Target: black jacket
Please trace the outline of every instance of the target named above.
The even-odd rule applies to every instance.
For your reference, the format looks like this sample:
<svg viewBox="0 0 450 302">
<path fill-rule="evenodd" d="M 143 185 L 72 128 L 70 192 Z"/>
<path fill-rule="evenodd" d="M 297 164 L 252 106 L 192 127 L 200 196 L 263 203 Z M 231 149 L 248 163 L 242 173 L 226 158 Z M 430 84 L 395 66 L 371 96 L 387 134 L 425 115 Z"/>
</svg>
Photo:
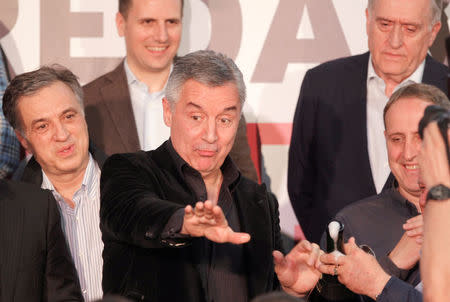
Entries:
<svg viewBox="0 0 450 302">
<path fill-rule="evenodd" d="M 83 301 L 76 271 L 73 263 L 61 228 L 59 212 L 52 194 L 37 187 L 29 184 L 0 181 L 0 301 L 25 301 L 30 302 L 47 301 L 51 302 L 62 301 Z"/>
<path fill-rule="evenodd" d="M 194 239 L 167 240 L 162 237 L 162 232 L 169 219 L 176 211 L 196 202 L 195 194 L 181 178 L 169 153 L 167 142 L 154 151 L 112 155 L 104 164 L 101 179 L 101 227 L 104 244 L 104 257 L 103 289 L 105 294 L 114 293 L 145 301 L 205 301 L 199 274 L 193 262 L 190 240 Z M 237 208 L 241 230 L 251 235 L 251 241 L 244 246 L 244 253 L 248 284 L 248 291 L 250 298 L 279 287 L 279 283 L 275 276 L 272 255 L 273 249 L 281 249 L 278 203 L 267 191 L 264 185 L 259 185 L 242 176 L 232 193 Z"/>
</svg>

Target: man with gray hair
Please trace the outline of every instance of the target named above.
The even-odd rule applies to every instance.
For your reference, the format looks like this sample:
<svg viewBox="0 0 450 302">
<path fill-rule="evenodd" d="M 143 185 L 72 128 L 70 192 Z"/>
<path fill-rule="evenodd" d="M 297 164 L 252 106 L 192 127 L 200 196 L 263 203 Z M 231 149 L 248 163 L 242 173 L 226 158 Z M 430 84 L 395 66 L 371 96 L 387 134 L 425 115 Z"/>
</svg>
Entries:
<svg viewBox="0 0 450 302">
<path fill-rule="evenodd" d="M 447 67 L 432 59 L 427 53 L 441 27 L 440 19 L 442 8 L 442 0 L 369 0 L 366 12 L 366 28 L 369 52 L 363 54 L 324 63 L 308 71 L 304 78 L 294 118 L 292 136 L 289 153 L 288 178 L 288 190 L 292 205 L 301 226 L 307 238 L 315 242 L 319 240 L 327 222 L 343 207 L 357 200 L 379 193 L 393 182 L 387 180 L 390 173 L 383 133 L 382 111 L 388 99 L 395 90 L 410 83 L 425 83 L 434 85 L 447 93 Z"/>
<path fill-rule="evenodd" d="M 90 129 L 91 140 L 107 154 L 154 150 L 168 138 L 171 130 L 164 124 L 162 100 L 165 94 L 167 81 L 179 48 L 182 32 L 184 0 L 118 0 L 118 6 L 119 10 L 116 15 L 116 23 L 118 34 L 124 38 L 126 46 L 126 57 L 114 70 L 105 74 L 84 86 L 86 114 L 86 119 Z M 257 181 L 258 177 L 250 155 L 250 149 L 247 139 L 245 118 L 242 114 L 236 138 L 230 156 L 244 175 L 253 180 Z"/>
<path fill-rule="evenodd" d="M 78 274 L 83 295 L 86 301 L 91 301 L 102 297 L 101 281 L 102 259 L 101 255 L 103 247 L 99 225 L 100 193 L 100 168 L 104 159 L 102 153 L 89 148 L 88 131 L 83 109 L 83 92 L 76 77 L 71 71 L 59 66 L 43 67 L 37 70 L 19 75 L 12 80 L 6 90 L 3 99 L 3 111 L 23 147 L 33 155 L 25 168 L 21 180 L 37 185 L 52 192 L 58 204 L 61 215 L 63 231 Z"/>
<path fill-rule="evenodd" d="M 211 51 L 199 51 L 179 58 L 175 63 L 166 88 L 166 96 L 163 100 L 164 121 L 170 128 L 170 138 L 154 151 L 126 154 L 115 154 L 106 161 L 102 171 L 100 221 L 105 247 L 104 252 L 103 289 L 106 294 L 118 294 L 140 301 L 199 301 L 236 302 L 247 301 L 260 294 L 280 287 L 275 270 L 283 288 L 290 293 L 303 294 L 311 289 L 320 274 L 313 268 L 319 253 L 318 246 L 305 241 L 295 248 L 295 252 L 284 258 L 279 252 L 275 252 L 275 269 L 272 252 L 281 248 L 278 203 L 265 187 L 243 177 L 229 156 L 235 138 L 246 93 L 241 72 L 231 59 Z M 302 258 L 290 263 L 297 256 Z M 296 281 L 301 273 L 301 282 Z"/>
</svg>

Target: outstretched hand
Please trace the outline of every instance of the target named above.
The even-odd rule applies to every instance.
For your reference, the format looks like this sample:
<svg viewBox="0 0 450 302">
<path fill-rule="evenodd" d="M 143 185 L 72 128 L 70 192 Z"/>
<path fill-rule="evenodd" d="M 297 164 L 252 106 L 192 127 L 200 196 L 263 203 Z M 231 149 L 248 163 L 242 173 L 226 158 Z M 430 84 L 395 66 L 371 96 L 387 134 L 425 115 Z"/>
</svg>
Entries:
<svg viewBox="0 0 450 302">
<path fill-rule="evenodd" d="M 185 212 L 181 234 L 185 234 L 194 237 L 205 237 L 214 242 L 221 243 L 229 242 L 235 244 L 242 244 L 248 242 L 250 239 L 250 234 L 245 233 L 234 232 L 229 226 L 222 209 L 218 206 L 213 204 L 210 200 L 203 202 L 197 202 L 194 209 L 191 205 L 185 206 Z"/>
<path fill-rule="evenodd" d="M 333 275 L 338 275 L 338 280 L 352 291 L 358 294 L 363 294 L 375 299 L 376 296 L 381 293 L 383 289 L 390 277 L 380 266 L 374 256 L 367 253 L 357 246 L 353 237 L 344 245 L 345 256 L 337 258 L 332 254 L 326 254 L 321 257 L 322 264 L 320 265 L 319 270 L 323 273 Z"/>
<path fill-rule="evenodd" d="M 275 271 L 284 290 L 291 295 L 303 296 L 313 289 L 322 274 L 317 269 L 320 263 L 319 256 L 323 254 L 318 245 L 314 243 L 312 244 L 306 240 L 301 240 L 285 257 L 280 251 L 274 251 L 273 254 L 275 267 Z"/>
</svg>

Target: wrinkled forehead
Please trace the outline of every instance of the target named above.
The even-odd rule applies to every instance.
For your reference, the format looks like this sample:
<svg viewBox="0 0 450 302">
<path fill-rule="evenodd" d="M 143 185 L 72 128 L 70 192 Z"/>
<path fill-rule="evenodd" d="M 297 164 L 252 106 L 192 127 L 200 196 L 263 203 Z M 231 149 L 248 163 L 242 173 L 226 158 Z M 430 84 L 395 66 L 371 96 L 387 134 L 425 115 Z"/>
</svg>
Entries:
<svg viewBox="0 0 450 302">
<path fill-rule="evenodd" d="M 369 13 L 373 18 L 378 19 L 380 18 L 405 23 L 419 24 L 431 22 L 431 0 L 375 0 L 373 6 L 369 11 Z"/>
</svg>

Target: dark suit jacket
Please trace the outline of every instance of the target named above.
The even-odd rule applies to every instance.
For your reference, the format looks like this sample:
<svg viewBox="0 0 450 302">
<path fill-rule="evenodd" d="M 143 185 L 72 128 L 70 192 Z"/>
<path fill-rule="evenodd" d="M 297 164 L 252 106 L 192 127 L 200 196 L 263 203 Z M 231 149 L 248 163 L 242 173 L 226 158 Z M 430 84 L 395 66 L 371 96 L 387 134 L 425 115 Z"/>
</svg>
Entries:
<svg viewBox="0 0 450 302">
<path fill-rule="evenodd" d="M 129 153 L 141 150 L 129 92 L 123 61 L 114 70 L 94 80 L 83 87 L 86 118 L 89 129 L 90 136 L 95 144 L 108 155 L 116 153 Z M 243 114 L 239 126 L 234 145 L 231 151 L 230 156 L 243 174 L 252 180 L 257 181 L 257 176 L 256 171 L 250 156 L 250 148 L 248 144 L 246 130 L 246 123 Z"/>
<path fill-rule="evenodd" d="M 164 238 L 163 230 L 169 219 L 176 211 L 196 202 L 195 194 L 181 178 L 167 147 L 167 142 L 154 151 L 129 154 L 116 154 L 107 159 L 103 167 L 101 179 L 101 227 L 104 244 L 103 290 L 105 294 L 113 293 L 145 301 L 185 301 L 200 302 L 205 300 L 200 277 L 193 259 L 193 248 L 190 243 L 192 239 L 182 238 L 178 240 Z M 244 253 L 248 284 L 248 291 L 250 298 L 278 287 L 279 283 L 274 273 L 272 254 L 273 249 L 281 249 L 278 203 L 267 191 L 264 185 L 258 185 L 242 176 L 232 193 L 238 213 L 241 231 L 251 234 L 251 241 L 244 246 Z"/>
<path fill-rule="evenodd" d="M 51 193 L 29 184 L 0 181 L 0 301 L 83 301 L 76 271 L 66 244 L 60 223 L 60 218 L 56 203 Z"/>
<path fill-rule="evenodd" d="M 347 204 L 375 194 L 376 190 L 372 177 L 367 146 L 366 99 L 367 91 L 366 87 L 369 52 L 361 55 L 336 60 L 322 64 L 308 71 L 304 78 L 294 118 L 291 142 L 289 153 L 288 180 L 288 189 L 291 202 L 298 220 L 307 238 L 318 243 L 327 223 L 341 209 Z M 433 84 L 447 93 L 447 67 L 427 56 L 422 83 Z"/>
</svg>

